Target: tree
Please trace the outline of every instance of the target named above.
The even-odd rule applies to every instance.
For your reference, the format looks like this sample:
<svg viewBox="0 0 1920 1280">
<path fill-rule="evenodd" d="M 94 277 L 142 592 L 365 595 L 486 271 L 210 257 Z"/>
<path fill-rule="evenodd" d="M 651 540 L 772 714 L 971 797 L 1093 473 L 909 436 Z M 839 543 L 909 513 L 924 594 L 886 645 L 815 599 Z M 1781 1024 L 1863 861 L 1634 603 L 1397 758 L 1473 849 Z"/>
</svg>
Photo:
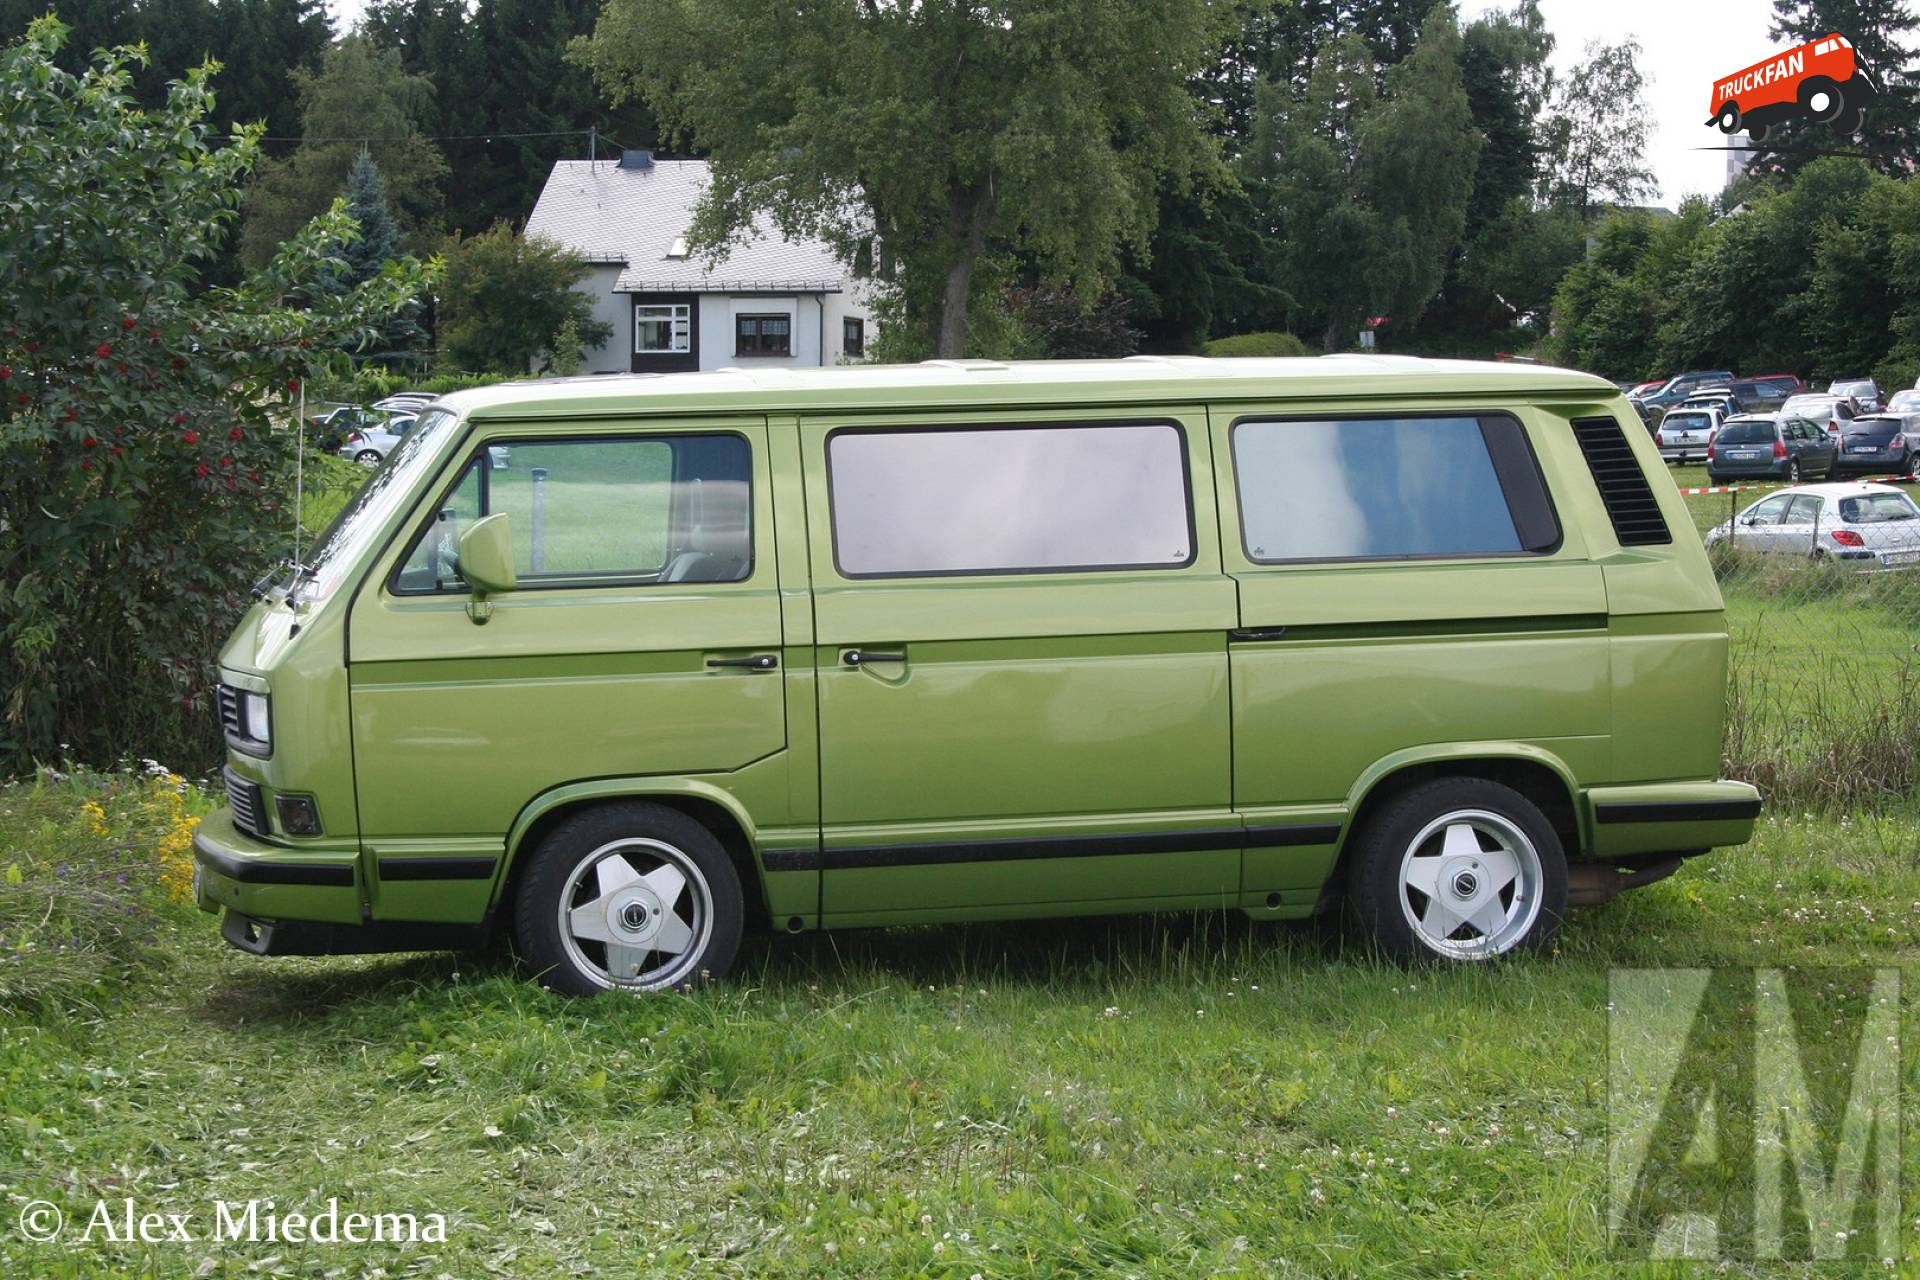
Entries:
<svg viewBox="0 0 1920 1280">
<path fill-rule="evenodd" d="M 849 0 L 772 8 L 753 0 L 610 0 L 581 54 L 616 97 L 641 96 L 677 136 L 694 138 L 712 154 L 712 187 L 700 206 L 693 240 L 711 254 L 766 212 L 783 233 L 822 236 L 848 261 L 901 293 L 904 317 L 944 357 L 964 354 L 979 263 L 998 246 L 1029 256 L 1040 273 L 1081 294 L 1095 294 L 1117 271 L 1123 246 L 1145 252 L 1161 182 L 1188 183 L 1217 165 L 1217 144 L 1204 130 L 1208 111 L 1185 88 L 1220 41 L 1226 7 L 1199 0 L 1156 0 L 1152 4 L 1090 5 L 1074 0 L 998 0 L 988 5 L 939 0 L 909 6 Z"/>
<path fill-rule="evenodd" d="M 1450 5 L 1432 10 L 1413 54 L 1387 73 L 1383 96 L 1374 95 L 1376 69 L 1369 45 L 1357 35 L 1343 36 L 1325 48 L 1302 97 L 1294 101 L 1281 83 L 1262 85 L 1253 133 L 1241 168 L 1270 244 L 1268 278 L 1302 305 L 1303 320 L 1319 330 L 1325 350 L 1337 350 L 1352 342 L 1367 315 L 1383 311 L 1410 324 L 1439 290 L 1449 258 L 1461 242 L 1480 141 L 1461 79 L 1459 30 Z"/>
<path fill-rule="evenodd" d="M 1550 158 L 1546 193 L 1551 202 L 1574 209 L 1585 219 L 1597 203 L 1633 204 L 1657 190 L 1645 159 L 1649 129 L 1641 48 L 1631 36 L 1615 45 L 1592 40 L 1585 48 L 1583 60 L 1554 92 L 1547 144 Z"/>
<path fill-rule="evenodd" d="M 524 374 L 543 353 L 558 353 L 566 323 L 573 323 L 572 340 L 584 347 L 596 347 L 611 338 L 611 326 L 593 318 L 590 298 L 572 287 L 587 275 L 588 265 L 557 243 L 538 236 L 518 237 L 504 221 L 481 235 L 463 238 L 456 233 L 445 243 L 445 277 L 438 301 L 439 345 L 444 359 L 461 370 Z"/>
<path fill-rule="evenodd" d="M 1882 91 L 1867 103 L 1864 121 L 1859 130 L 1842 133 L 1837 126 L 1794 117 L 1769 131 L 1765 144 L 1754 155 L 1753 166 L 1758 172 L 1791 177 L 1823 152 L 1863 153 L 1879 171 L 1897 176 L 1912 172 L 1920 155 L 1920 99 L 1916 99 L 1910 71 L 1916 60 L 1916 32 L 1920 32 L 1920 18 L 1905 0 L 1775 0 L 1770 35 L 1783 45 L 1803 44 L 1836 32 L 1847 36 Z"/>
<path fill-rule="evenodd" d="M 300 104 L 303 142 L 289 159 L 266 161 L 248 198 L 242 240 L 243 260 L 256 267 L 271 258 L 278 245 L 331 203 L 342 189 L 356 157 L 365 149 L 394 193 L 394 214 L 404 239 L 417 250 L 430 245 L 441 204 L 439 186 L 447 171 L 445 161 L 421 128 L 432 112 L 433 87 L 426 79 L 404 73 L 398 55 L 352 35 L 329 48 L 318 73 L 296 71 L 293 77 Z"/>
<path fill-rule="evenodd" d="M 45 18 L 0 52 L 0 253 L 0 589 L 0 773 L 69 754 L 102 762 L 139 752 L 198 769 L 216 758 L 214 654 L 246 603 L 247 588 L 292 541 L 288 495 L 297 451 L 293 433 L 278 430 L 302 384 L 424 287 L 418 263 L 391 263 L 361 286 L 295 307 L 335 265 L 327 249 L 353 232 L 342 206 L 295 234 L 267 266 L 235 287 L 194 292 L 196 268 L 218 252 L 260 143 L 257 125 L 228 146 L 225 128 L 211 125 L 213 67 L 191 69 L 157 108 L 141 109 L 132 96 L 137 50 L 115 49 L 78 74 L 58 65 L 67 29 Z"/>
<path fill-rule="evenodd" d="M 335 293 L 351 289 L 377 277 L 389 263 L 401 256 L 400 234 L 387 203 L 385 184 L 367 149 L 363 146 L 350 167 L 345 194 L 346 209 L 356 231 L 331 247 L 340 267 L 323 278 L 323 288 Z M 416 302 L 394 312 L 368 342 L 351 353 L 363 360 L 372 360 L 390 369 L 405 363 L 427 343 L 427 335 L 418 322 L 422 304 Z"/>
</svg>

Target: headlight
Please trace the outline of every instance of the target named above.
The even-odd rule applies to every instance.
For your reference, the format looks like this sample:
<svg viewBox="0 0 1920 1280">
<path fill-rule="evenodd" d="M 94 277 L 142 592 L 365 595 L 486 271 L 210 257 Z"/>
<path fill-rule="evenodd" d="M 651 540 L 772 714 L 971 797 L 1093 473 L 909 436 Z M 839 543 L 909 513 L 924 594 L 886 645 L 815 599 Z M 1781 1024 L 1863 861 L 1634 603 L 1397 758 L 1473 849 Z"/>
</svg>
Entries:
<svg viewBox="0 0 1920 1280">
<path fill-rule="evenodd" d="M 243 725 L 246 737 L 265 746 L 271 746 L 271 725 L 269 701 L 266 695 L 250 692 L 242 692 Z"/>
</svg>

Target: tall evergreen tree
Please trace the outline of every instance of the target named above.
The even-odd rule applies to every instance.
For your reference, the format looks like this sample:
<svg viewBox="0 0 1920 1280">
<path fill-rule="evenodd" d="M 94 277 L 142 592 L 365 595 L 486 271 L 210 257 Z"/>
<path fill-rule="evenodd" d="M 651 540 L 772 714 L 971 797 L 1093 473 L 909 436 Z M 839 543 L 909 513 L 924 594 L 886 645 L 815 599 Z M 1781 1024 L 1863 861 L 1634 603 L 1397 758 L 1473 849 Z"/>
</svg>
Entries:
<svg viewBox="0 0 1920 1280">
<path fill-rule="evenodd" d="M 401 234 L 388 205 L 385 184 L 367 148 L 360 148 L 349 171 L 345 193 L 347 210 L 359 232 L 335 245 L 333 251 L 341 265 L 326 281 L 331 292 L 347 292 L 374 278 L 402 255 Z M 360 360 L 374 360 L 392 369 L 422 355 L 428 338 L 419 321 L 424 302 L 418 300 L 393 312 L 352 353 Z"/>
</svg>

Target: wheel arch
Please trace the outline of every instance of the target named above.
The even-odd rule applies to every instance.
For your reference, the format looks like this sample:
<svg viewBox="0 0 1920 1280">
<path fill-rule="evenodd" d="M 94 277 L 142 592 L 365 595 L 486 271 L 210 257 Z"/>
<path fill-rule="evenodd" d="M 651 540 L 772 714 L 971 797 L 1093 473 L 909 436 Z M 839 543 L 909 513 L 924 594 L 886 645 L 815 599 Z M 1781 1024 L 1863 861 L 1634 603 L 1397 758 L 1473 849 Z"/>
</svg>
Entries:
<svg viewBox="0 0 1920 1280">
<path fill-rule="evenodd" d="M 538 846 L 547 833 L 571 816 L 586 809 L 622 801 L 638 800 L 660 804 L 682 812 L 708 829 L 723 846 L 739 875 L 750 924 L 765 927 L 769 919 L 767 890 L 755 826 L 751 816 L 734 795 L 709 783 L 683 778 L 640 777 L 579 782 L 555 787 L 534 798 L 521 810 L 506 838 L 502 870 L 495 887 L 492 908 L 496 916 L 509 911 L 529 859 L 524 855 Z"/>
<path fill-rule="evenodd" d="M 1404 750 L 1383 758 L 1363 772 L 1347 795 L 1348 818 L 1335 862 L 1322 889 L 1319 906 L 1326 907 L 1341 893 L 1356 833 L 1378 808 L 1405 790 L 1431 780 L 1450 777 L 1484 778 L 1511 787 L 1539 806 L 1560 837 L 1570 862 L 1591 845 L 1579 801 L 1580 787 L 1571 768 L 1554 753 L 1524 742 L 1432 744 Z"/>
</svg>

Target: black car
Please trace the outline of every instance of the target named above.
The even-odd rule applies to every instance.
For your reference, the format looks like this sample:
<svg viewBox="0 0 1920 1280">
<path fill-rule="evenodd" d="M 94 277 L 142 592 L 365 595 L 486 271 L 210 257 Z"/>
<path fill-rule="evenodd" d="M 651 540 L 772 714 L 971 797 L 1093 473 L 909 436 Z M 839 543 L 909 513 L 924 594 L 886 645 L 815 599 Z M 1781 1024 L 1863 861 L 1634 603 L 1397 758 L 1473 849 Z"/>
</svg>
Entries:
<svg viewBox="0 0 1920 1280">
<path fill-rule="evenodd" d="M 1839 451 L 1826 430 L 1812 422 L 1798 417 L 1753 415 L 1733 418 L 1723 423 L 1707 450 L 1708 470 L 1711 480 L 1770 478 L 1798 484 L 1806 476 L 1832 477 Z"/>
<path fill-rule="evenodd" d="M 1920 415 L 1873 414 L 1855 418 L 1843 426 L 1836 473 L 1852 475 L 1902 476 L 1912 473 L 1920 456 Z"/>
</svg>

